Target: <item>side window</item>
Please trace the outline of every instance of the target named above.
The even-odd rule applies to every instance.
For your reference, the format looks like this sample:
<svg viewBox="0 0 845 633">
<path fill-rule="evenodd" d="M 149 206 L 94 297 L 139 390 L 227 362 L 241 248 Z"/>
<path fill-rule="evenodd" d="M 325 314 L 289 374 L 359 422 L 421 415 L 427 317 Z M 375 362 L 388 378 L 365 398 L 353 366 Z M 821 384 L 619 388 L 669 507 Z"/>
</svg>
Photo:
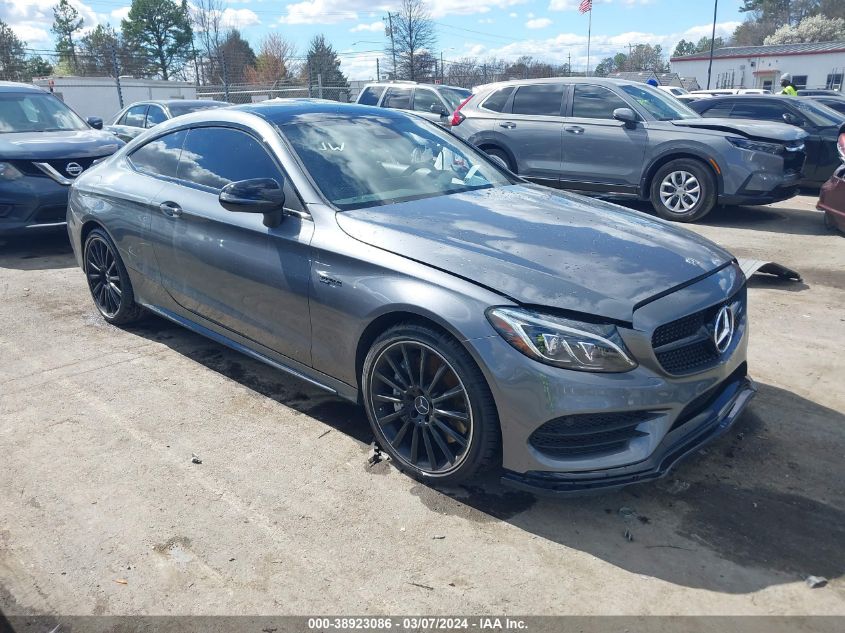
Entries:
<svg viewBox="0 0 845 633">
<path fill-rule="evenodd" d="M 389 87 L 382 103 L 382 107 L 398 109 L 410 109 L 411 101 L 411 89 L 405 88 L 398 88 L 393 87 Z"/>
<path fill-rule="evenodd" d="M 144 127 L 145 120 L 145 116 L 147 108 L 147 104 L 140 104 L 142 105 L 137 105 L 130 108 L 121 119 L 120 124 L 133 127 Z"/>
<path fill-rule="evenodd" d="M 147 143 L 133 152 L 129 157 L 129 161 L 135 169 L 143 173 L 154 176 L 176 177 L 182 147 L 187 134 L 187 130 L 181 130 L 165 135 Z"/>
<path fill-rule="evenodd" d="M 178 179 L 218 190 L 232 182 L 255 178 L 273 178 L 280 182 L 283 180 L 277 165 L 261 144 L 248 133 L 229 128 L 202 127 L 191 129 L 183 147 L 177 175 Z"/>
<path fill-rule="evenodd" d="M 146 127 L 149 128 L 153 127 L 158 124 L 164 122 L 167 118 L 162 108 L 155 105 L 150 105 L 146 117 Z"/>
<path fill-rule="evenodd" d="M 712 118 L 716 117 L 721 118 L 730 117 L 734 106 L 733 102 L 717 102 L 714 106 L 705 110 L 701 111 L 701 115 L 705 117 Z M 704 103 L 709 100 L 703 99 Z"/>
<path fill-rule="evenodd" d="M 378 104 L 378 101 L 384 89 L 383 87 L 375 87 L 371 86 L 364 89 L 360 95 L 357 102 L 363 105 L 369 105 L 374 106 Z"/>
<path fill-rule="evenodd" d="M 505 106 L 514 89 L 513 85 L 501 89 L 495 92 L 486 99 L 481 105 L 482 108 L 496 112 L 503 112 Z"/>
<path fill-rule="evenodd" d="M 445 109 L 438 96 L 432 90 L 421 88 L 416 88 L 414 92 L 414 99 L 413 110 L 423 112 L 432 112 L 432 106 L 436 106 L 441 109 Z M 436 109 L 434 112 L 438 112 Z"/>
<path fill-rule="evenodd" d="M 747 101 L 735 103 L 732 112 L 732 118 L 743 118 L 772 121 L 784 123 L 785 121 L 783 117 L 788 111 L 785 107 L 779 104 L 768 102 L 756 102 Z"/>
<path fill-rule="evenodd" d="M 623 99 L 611 91 L 601 86 L 581 85 L 575 85 L 572 117 L 596 119 L 613 119 L 613 111 L 618 108 L 628 108 L 629 106 Z"/>
<path fill-rule="evenodd" d="M 518 114 L 553 116 L 560 116 L 564 84 L 537 84 L 518 87 L 512 105 L 512 114 Z"/>
</svg>

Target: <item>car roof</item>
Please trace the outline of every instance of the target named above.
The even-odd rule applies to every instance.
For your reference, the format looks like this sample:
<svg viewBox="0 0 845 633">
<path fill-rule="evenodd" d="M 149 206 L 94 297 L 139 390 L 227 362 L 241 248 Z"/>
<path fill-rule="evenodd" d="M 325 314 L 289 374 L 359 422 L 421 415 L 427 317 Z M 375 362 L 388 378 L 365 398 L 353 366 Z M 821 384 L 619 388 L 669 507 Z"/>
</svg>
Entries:
<svg viewBox="0 0 845 633">
<path fill-rule="evenodd" d="M 270 99 L 259 103 L 233 106 L 228 110 L 243 111 L 257 115 L 276 124 L 284 124 L 298 116 L 305 115 L 314 115 L 373 116 L 395 118 L 407 116 L 399 110 L 319 99 L 301 98 Z"/>
<path fill-rule="evenodd" d="M 163 99 L 159 100 L 143 100 L 134 102 L 125 107 L 132 107 L 137 105 L 152 104 L 161 105 L 167 107 L 174 105 L 207 105 L 207 104 L 223 106 L 229 105 L 223 102 L 207 99 L 206 100 L 200 99 Z"/>
<path fill-rule="evenodd" d="M 0 81 L 0 92 L 8 93 L 19 92 L 23 92 L 44 93 L 47 92 L 43 89 L 34 85 L 30 84 L 6 81 Z"/>
<path fill-rule="evenodd" d="M 488 90 L 494 88 L 509 86 L 556 83 L 584 83 L 607 86 L 642 85 L 648 85 L 642 82 L 621 79 L 598 77 L 553 77 L 551 78 L 525 79 L 515 79 L 485 84 L 477 86 L 474 91 Z"/>
<path fill-rule="evenodd" d="M 389 82 L 374 82 L 366 84 L 365 88 L 377 86 L 380 87 L 404 87 L 408 88 L 415 87 L 424 87 L 436 89 L 443 88 L 447 88 L 461 90 L 469 90 L 460 86 L 456 86 L 447 84 L 440 84 L 424 83 L 409 81 L 395 81 Z"/>
</svg>

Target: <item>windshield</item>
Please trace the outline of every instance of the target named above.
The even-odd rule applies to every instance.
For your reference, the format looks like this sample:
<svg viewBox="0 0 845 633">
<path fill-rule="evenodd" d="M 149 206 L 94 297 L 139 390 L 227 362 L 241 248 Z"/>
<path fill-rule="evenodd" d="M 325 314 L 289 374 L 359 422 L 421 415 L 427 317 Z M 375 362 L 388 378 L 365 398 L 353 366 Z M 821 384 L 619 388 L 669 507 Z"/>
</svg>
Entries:
<svg viewBox="0 0 845 633">
<path fill-rule="evenodd" d="M 845 115 L 822 104 L 807 100 L 799 99 L 794 99 L 789 102 L 794 104 L 801 112 L 805 116 L 817 127 L 838 126 L 845 123 Z"/>
<path fill-rule="evenodd" d="M 208 109 L 213 109 L 221 107 L 226 104 L 212 101 L 205 103 L 176 104 L 170 103 L 168 107 L 173 117 Z"/>
<path fill-rule="evenodd" d="M 299 117 L 293 122 L 282 125 L 281 129 L 325 197 L 340 210 L 348 210 L 512 184 L 510 180 L 483 155 L 431 123 L 416 117 L 321 115 L 317 117 Z"/>
<path fill-rule="evenodd" d="M 73 131 L 88 129 L 88 125 L 77 115 L 56 97 L 44 93 L 23 92 L 19 93 L 0 93 L 0 133 L 25 132 Z"/>
<path fill-rule="evenodd" d="M 639 85 L 628 84 L 620 86 L 623 91 L 635 99 L 637 103 L 656 119 L 660 121 L 667 121 L 685 119 L 700 118 L 700 115 L 689 108 L 670 94 L 647 85 Z"/>
<path fill-rule="evenodd" d="M 440 88 L 439 91 L 442 97 L 447 103 L 451 109 L 453 111 L 457 109 L 461 102 L 472 94 L 469 90 L 454 88 Z"/>
</svg>

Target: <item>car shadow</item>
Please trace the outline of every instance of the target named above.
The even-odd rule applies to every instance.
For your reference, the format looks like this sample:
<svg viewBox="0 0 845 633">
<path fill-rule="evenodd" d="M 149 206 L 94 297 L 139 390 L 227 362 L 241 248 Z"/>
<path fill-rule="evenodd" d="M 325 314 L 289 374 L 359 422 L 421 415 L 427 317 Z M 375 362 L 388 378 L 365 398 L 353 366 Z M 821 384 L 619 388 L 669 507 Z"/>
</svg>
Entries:
<svg viewBox="0 0 845 633">
<path fill-rule="evenodd" d="M 584 497 L 552 498 L 506 488 L 494 474 L 466 486 L 440 490 L 405 478 L 409 492 L 433 512 L 455 516 L 478 524 L 502 520 L 540 538 L 592 555 L 627 571 L 681 585 L 729 593 L 747 593 L 814 575 L 834 579 L 845 575 L 845 502 L 835 482 L 845 481 L 845 466 L 839 448 L 845 428 L 845 415 L 775 386 L 761 385 L 758 396 L 728 435 L 705 448 L 663 480 Z M 175 351 L 279 403 L 310 416 L 360 443 L 362 467 L 379 476 L 390 470 L 388 461 L 369 467 L 365 447 L 374 440 L 361 407 L 329 395 L 312 386 L 164 320 L 155 318 L 127 329 L 138 336 L 163 343 Z"/>
<path fill-rule="evenodd" d="M 61 229 L 39 231 L 31 234 L 0 237 L 0 268 L 27 270 L 38 270 L 57 269 L 74 267 L 76 263 L 66 230 Z"/>
<path fill-rule="evenodd" d="M 717 206 L 704 218 L 695 223 L 699 225 L 798 235 L 826 235 L 830 233 L 824 226 L 823 213 L 810 209 L 763 206 Z M 650 203 L 636 200 L 608 200 L 621 205 L 657 217 Z"/>
</svg>

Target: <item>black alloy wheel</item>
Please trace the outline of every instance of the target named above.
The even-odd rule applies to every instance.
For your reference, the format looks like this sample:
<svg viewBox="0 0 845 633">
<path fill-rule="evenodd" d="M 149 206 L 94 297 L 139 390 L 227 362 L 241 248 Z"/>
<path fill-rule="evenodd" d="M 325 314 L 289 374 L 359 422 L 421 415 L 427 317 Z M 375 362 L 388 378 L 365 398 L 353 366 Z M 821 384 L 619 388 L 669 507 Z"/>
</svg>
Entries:
<svg viewBox="0 0 845 633">
<path fill-rule="evenodd" d="M 143 308 L 135 303 L 131 284 L 125 268 L 110 237 L 101 229 L 95 229 L 87 237 L 84 245 L 83 266 L 91 295 L 96 307 L 107 322 L 114 324 L 125 324 L 139 319 L 143 314 Z"/>
</svg>

